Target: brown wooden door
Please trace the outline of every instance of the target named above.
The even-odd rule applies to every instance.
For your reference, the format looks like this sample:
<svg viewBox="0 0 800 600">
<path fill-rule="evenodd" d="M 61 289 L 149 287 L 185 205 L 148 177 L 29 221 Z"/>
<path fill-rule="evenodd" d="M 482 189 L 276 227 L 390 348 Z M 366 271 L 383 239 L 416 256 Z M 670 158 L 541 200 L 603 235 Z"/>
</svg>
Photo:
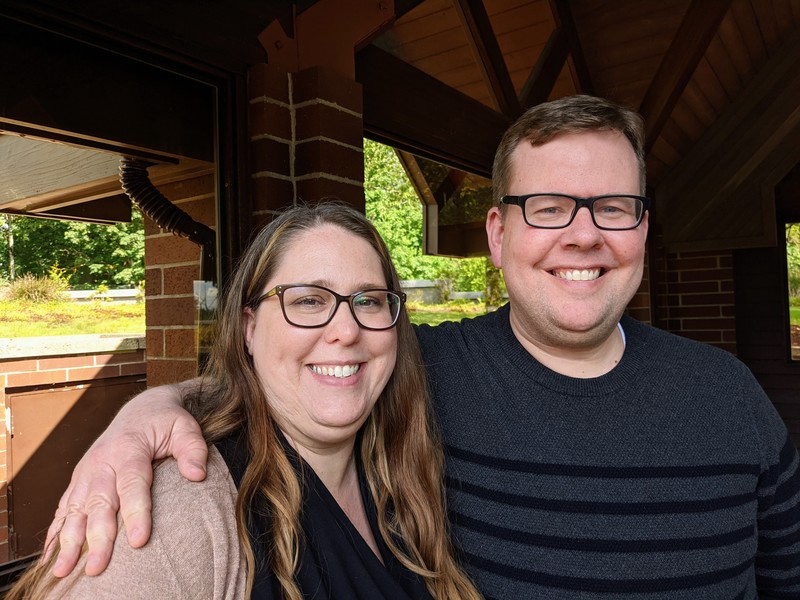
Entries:
<svg viewBox="0 0 800 600">
<path fill-rule="evenodd" d="M 39 551 L 61 494 L 68 484 L 76 462 L 110 421 L 126 400 L 146 386 L 142 375 L 95 380 L 63 386 L 22 391 L 7 395 L 7 405 L 10 409 L 12 435 L 9 462 L 9 530 L 11 541 L 11 559 L 20 558 Z"/>
</svg>

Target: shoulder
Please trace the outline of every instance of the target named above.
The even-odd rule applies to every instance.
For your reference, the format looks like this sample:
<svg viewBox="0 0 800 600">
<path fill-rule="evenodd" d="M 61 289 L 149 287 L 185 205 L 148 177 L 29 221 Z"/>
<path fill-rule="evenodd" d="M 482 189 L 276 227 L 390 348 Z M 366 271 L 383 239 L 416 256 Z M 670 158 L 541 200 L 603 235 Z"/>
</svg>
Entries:
<svg viewBox="0 0 800 600">
<path fill-rule="evenodd" d="M 207 476 L 203 482 L 191 482 L 181 477 L 175 459 L 168 459 L 158 464 L 154 471 L 153 492 L 153 527 L 150 540 L 140 549 L 131 548 L 127 541 L 126 531 L 122 522 L 108 569 L 97 577 L 82 576 L 82 564 L 75 568 L 78 575 L 58 584 L 55 597 L 77 598 L 94 597 L 114 597 L 123 589 L 126 597 L 145 600 L 154 597 L 243 598 L 246 578 L 239 545 L 235 515 L 236 489 L 224 462 L 215 448 L 210 447 Z"/>
<path fill-rule="evenodd" d="M 628 317 L 623 317 L 621 324 L 624 331 L 629 348 L 634 352 L 647 352 L 650 356 L 651 367 L 665 361 L 671 364 L 686 364 L 691 365 L 692 371 L 701 372 L 705 370 L 723 368 L 732 369 L 738 374 L 749 374 L 749 370 L 738 358 L 728 351 L 704 342 L 693 340 L 649 325 Z"/>
<path fill-rule="evenodd" d="M 484 315 L 471 318 L 465 318 L 459 321 L 447 321 L 434 326 L 426 325 L 414 326 L 424 356 L 429 359 L 462 346 L 470 346 L 474 351 L 474 346 L 489 343 L 500 343 L 505 335 L 511 332 L 508 315 L 508 304 L 495 311 Z"/>
<path fill-rule="evenodd" d="M 769 398 L 747 365 L 726 350 L 664 331 L 625 317 L 621 322 L 631 349 L 631 361 L 635 362 L 642 379 L 672 392 L 673 405 L 683 399 L 696 405 L 712 407 L 719 428 L 724 420 L 733 420 L 756 435 L 758 448 L 764 453 L 771 454 L 773 458 L 761 458 L 769 464 L 784 446 L 787 439 L 786 427 Z"/>
</svg>

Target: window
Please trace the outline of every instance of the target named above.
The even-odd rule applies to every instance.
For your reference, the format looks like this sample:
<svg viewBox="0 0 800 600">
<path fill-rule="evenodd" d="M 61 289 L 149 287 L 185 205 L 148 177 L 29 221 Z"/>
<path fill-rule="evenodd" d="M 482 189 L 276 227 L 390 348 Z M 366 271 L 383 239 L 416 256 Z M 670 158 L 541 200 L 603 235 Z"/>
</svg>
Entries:
<svg viewBox="0 0 800 600">
<path fill-rule="evenodd" d="M 789 321 L 791 344 L 791 359 L 800 361 L 800 223 L 787 223 L 786 228 L 786 246 L 788 289 Z"/>
</svg>

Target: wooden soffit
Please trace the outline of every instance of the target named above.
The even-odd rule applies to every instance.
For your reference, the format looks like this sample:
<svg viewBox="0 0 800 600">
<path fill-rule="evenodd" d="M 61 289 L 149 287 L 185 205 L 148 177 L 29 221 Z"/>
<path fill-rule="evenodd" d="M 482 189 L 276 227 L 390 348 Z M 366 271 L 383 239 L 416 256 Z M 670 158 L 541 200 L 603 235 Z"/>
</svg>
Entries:
<svg viewBox="0 0 800 600">
<path fill-rule="evenodd" d="M 672 251 L 744 248 L 776 245 L 775 205 L 774 188 L 800 160 L 800 37 L 789 41 L 753 80 L 745 91 L 662 181 L 655 192 L 658 221 L 663 224 L 664 245 Z"/>
</svg>

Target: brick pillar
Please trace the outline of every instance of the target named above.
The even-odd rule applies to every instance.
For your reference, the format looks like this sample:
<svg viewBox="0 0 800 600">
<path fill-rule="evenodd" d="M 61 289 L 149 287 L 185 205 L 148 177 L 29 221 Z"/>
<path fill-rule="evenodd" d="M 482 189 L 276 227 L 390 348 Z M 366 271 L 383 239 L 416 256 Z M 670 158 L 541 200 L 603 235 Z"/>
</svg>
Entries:
<svg viewBox="0 0 800 600">
<path fill-rule="evenodd" d="M 651 309 L 650 276 L 650 270 L 648 260 L 646 255 L 645 260 L 642 282 L 638 290 L 626 308 L 626 313 L 632 317 L 642 322 L 652 324 L 653 321 Z"/>
<path fill-rule="evenodd" d="M 733 288 L 734 278 L 731 250 L 693 252 L 668 252 L 661 248 L 657 262 L 660 276 L 655 288 L 655 309 L 658 316 L 657 325 L 671 332 L 720 347 L 735 354 L 737 350 L 736 342 L 735 297 Z"/>
<path fill-rule="evenodd" d="M 198 346 L 197 342 L 198 312 L 194 298 L 194 281 L 200 278 L 200 247 L 187 239 L 159 229 L 149 218 L 145 218 L 146 316 L 147 383 L 149 387 L 186 380 L 198 374 Z M 214 175 L 204 175 L 195 178 L 159 186 L 159 191 L 167 198 L 197 221 L 212 227 L 216 225 L 216 209 Z"/>
<path fill-rule="evenodd" d="M 250 123 L 253 163 L 254 216 L 257 223 L 265 223 L 275 211 L 302 202 L 314 202 L 323 199 L 337 199 L 364 211 L 364 197 L 362 91 L 359 83 L 321 67 L 313 67 L 292 74 L 270 65 L 256 65 L 249 72 Z"/>
</svg>

